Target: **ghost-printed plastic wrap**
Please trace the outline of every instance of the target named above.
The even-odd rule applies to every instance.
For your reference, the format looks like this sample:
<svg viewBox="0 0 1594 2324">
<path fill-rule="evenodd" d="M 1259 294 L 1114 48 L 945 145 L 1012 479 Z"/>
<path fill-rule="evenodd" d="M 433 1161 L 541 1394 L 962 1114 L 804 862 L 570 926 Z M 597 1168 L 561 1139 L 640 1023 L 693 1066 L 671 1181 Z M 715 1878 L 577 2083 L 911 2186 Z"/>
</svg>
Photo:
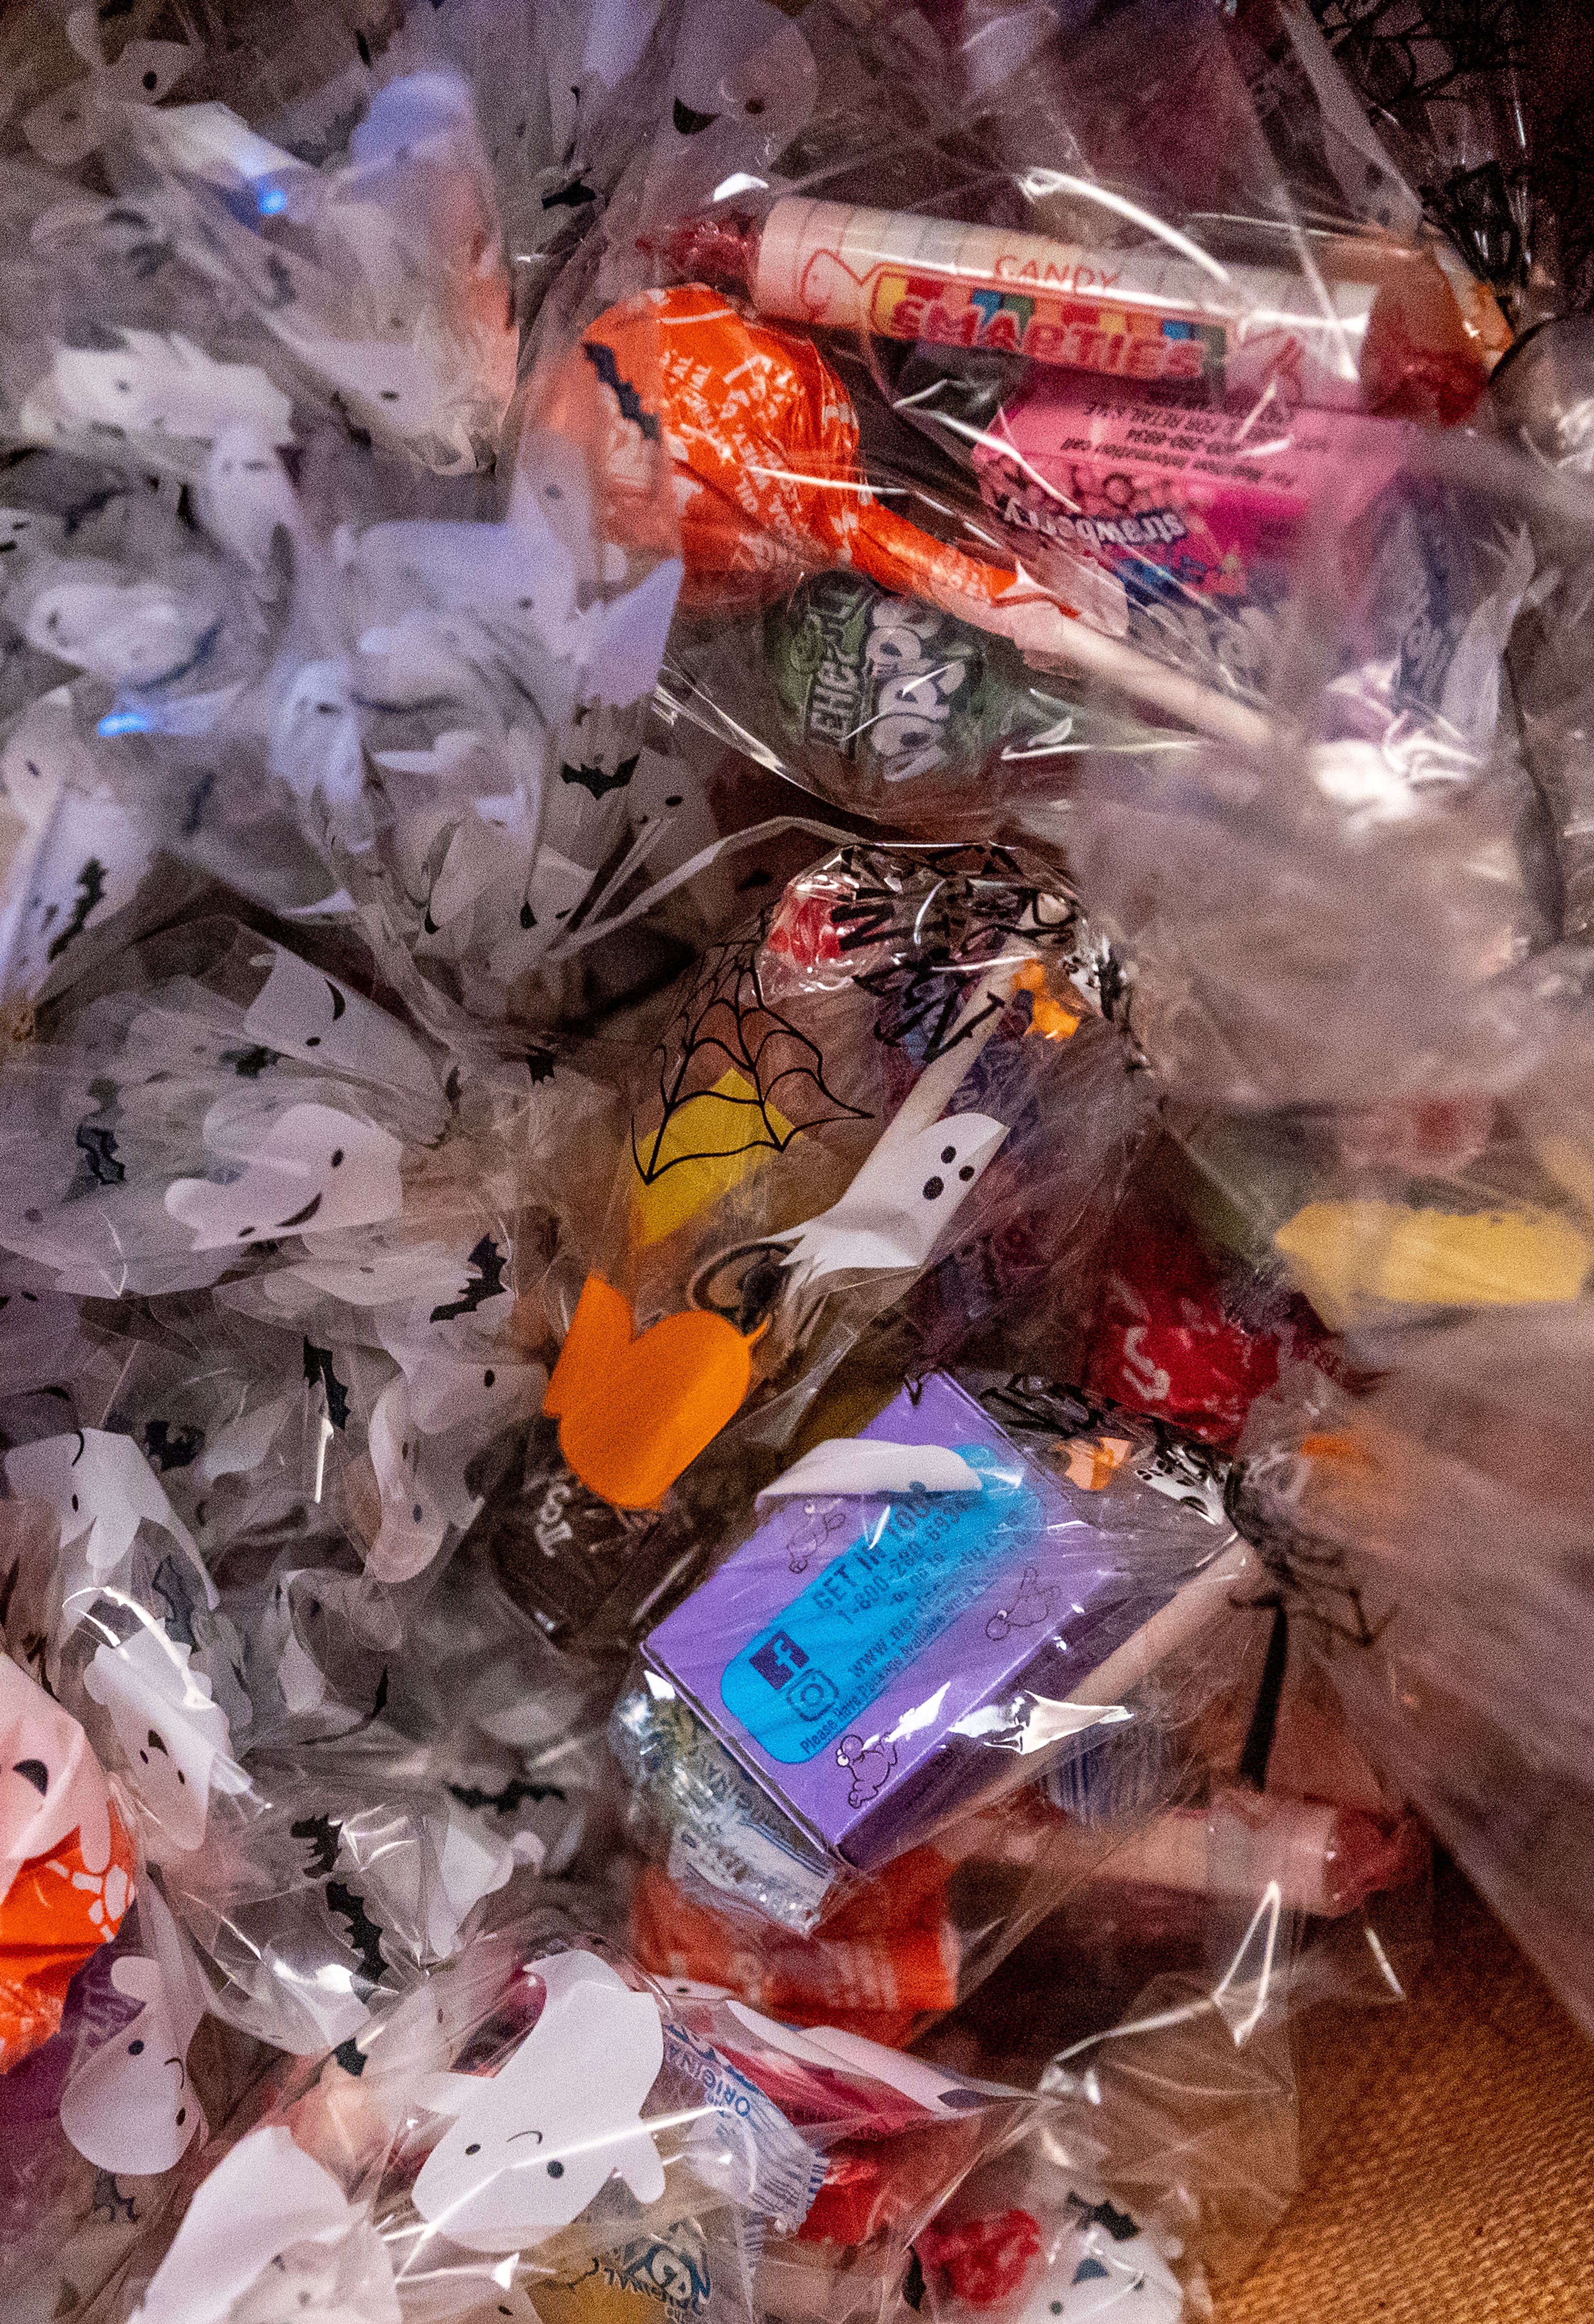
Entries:
<svg viewBox="0 0 1594 2324">
<path fill-rule="evenodd" d="M 548 1914 L 478 1941 L 337 2056 L 288 2076 L 263 2121 L 212 2158 L 178 2229 L 136 2253 L 127 2279 L 140 2292 L 129 2312 L 150 2319 L 205 2314 L 266 2317 L 285 2262 L 292 2282 L 336 2281 L 365 2324 L 419 2303 L 427 2313 L 471 2314 L 511 2285 L 557 2290 L 598 2270 L 619 2270 L 643 2242 L 696 2247 L 711 2314 L 737 2312 L 765 2226 L 798 2227 L 825 2170 L 818 2153 L 721 2052 L 678 2022 L 659 1994 L 593 1938 Z M 238 2190 L 248 2188 L 244 2228 L 237 2230 Z"/>
<path fill-rule="evenodd" d="M 115 1936 L 134 1896 L 135 1843 L 80 1726 L 9 1657 L 0 1657 L 0 1710 L 5 1738 L 4 1895 L 0 1897 L 0 2070 L 9 2070 L 57 2031 L 73 1975 L 94 1951 Z"/>
<path fill-rule="evenodd" d="M 62 2298 L 111 2283 L 141 2236 L 184 2192 L 183 2172 L 203 2145 L 208 2123 L 256 2109 L 263 2052 L 203 2019 L 207 1994 L 152 1880 L 145 1877 L 116 1936 L 99 1949 L 72 1981 L 59 2031 L 0 2080 L 0 2226 L 15 2273 L 7 2297 L 17 2318 L 47 2315 Z"/>
<path fill-rule="evenodd" d="M 1067 2147 L 1055 2135 L 1032 2138 L 992 2165 L 971 2174 L 950 2205 L 920 2232 L 913 2246 L 923 2273 L 927 2312 L 937 2320 L 986 2316 L 1005 2324 L 1039 2324 L 1047 2318 L 1074 2324 L 1133 2316 L 1151 2324 L 1177 2324 L 1185 2312 L 1185 2288 L 1171 2264 L 1182 2253 L 1178 2236 L 1097 2190 L 1088 2141 L 1075 2137 Z"/>
<path fill-rule="evenodd" d="M 766 2241 L 759 2262 L 754 2297 L 773 2314 L 826 2312 L 834 2284 L 843 2298 L 888 2301 L 909 2269 L 911 2240 L 960 2179 L 1017 2136 L 1037 2110 L 1029 2093 L 955 2073 L 824 2022 L 799 2032 L 733 1999 L 686 1995 L 676 2005 L 685 2026 L 700 2044 L 710 2042 L 738 2076 L 771 2101 L 823 2155 L 822 2175 L 801 2222 Z"/>
<path fill-rule="evenodd" d="M 124 122 L 118 190 L 149 207 L 194 272 L 242 293 L 287 377 L 341 406 L 373 433 L 440 470 L 474 467 L 495 440 L 513 383 L 515 341 L 508 314 L 508 285 L 491 179 L 465 83 L 445 70 L 400 78 L 374 96 L 341 164 L 321 172 L 271 144 L 220 104 L 157 108 Z"/>
<path fill-rule="evenodd" d="M 1044 868 L 997 851 L 843 850 L 802 876 L 745 934 L 711 951 L 658 1047 L 633 1108 L 631 1151 L 610 1201 L 604 1269 L 587 1277 L 546 1397 L 565 1460 L 581 1483 L 625 1509 L 651 1506 L 748 1400 L 768 1405 L 773 1442 L 792 1427 L 802 1405 L 867 1319 L 923 1269 L 951 1232 L 971 1233 L 1003 1175 L 1015 1173 L 1072 1040 L 1108 1043 L 1129 1079 L 1117 1038 L 1099 1019 L 1115 989 L 1111 965 L 1064 883 Z"/>
<path fill-rule="evenodd" d="M 673 631 L 660 684 L 673 710 L 837 807 L 933 836 L 991 835 L 1015 817 L 1066 801 L 1080 759 L 1089 752 L 1166 753 L 1193 746 L 1171 728 L 1148 726 L 1101 706 L 1087 681 L 1029 668 L 1016 646 L 853 571 L 807 576 L 768 608 L 734 621 L 683 614 Z"/>
<path fill-rule="evenodd" d="M 1316 32 L 1305 1 L 587 0 L 192 8 L 13 0 L 0 41 L 0 1715 L 16 1858 L 0 1889 L 0 2324 L 1034 2324 L 1195 2309 L 1278 2215 L 1309 2120 L 1289 2055 L 1296 2012 L 1409 1990 L 1424 1938 L 1428 1858 L 1408 1789 L 1587 2014 L 1575 1837 L 1583 1808 L 1576 1388 L 1594 1240 L 1576 812 L 1589 520 L 1530 351 L 1480 400 L 1506 330 L 1553 295 L 1549 219 L 1511 178 L 1480 67 L 1369 122 L 1356 77 L 1431 72 L 1440 49 L 1408 19 Z"/>
<path fill-rule="evenodd" d="M 151 981 L 88 1001 L 66 1038 L 31 1047 L 7 1090 L 4 1165 L 17 1195 L 9 1247 L 78 1293 L 184 1290 L 214 1281 L 256 1242 L 280 1251 L 284 1236 L 326 1233 L 392 1219 L 401 1211 L 405 1140 L 435 1140 L 448 1119 L 443 1093 L 424 1046 L 377 1007 L 279 945 L 212 921 L 134 955 Z M 160 979 L 164 963 L 180 971 L 175 985 Z"/>
</svg>

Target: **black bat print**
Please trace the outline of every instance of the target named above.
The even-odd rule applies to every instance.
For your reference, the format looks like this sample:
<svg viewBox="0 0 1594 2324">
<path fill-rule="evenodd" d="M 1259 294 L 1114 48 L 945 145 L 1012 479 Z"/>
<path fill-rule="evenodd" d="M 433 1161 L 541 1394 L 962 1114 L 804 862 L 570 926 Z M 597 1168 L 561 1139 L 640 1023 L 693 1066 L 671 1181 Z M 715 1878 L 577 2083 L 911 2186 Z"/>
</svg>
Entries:
<svg viewBox="0 0 1594 2324">
<path fill-rule="evenodd" d="M 1138 2223 L 1129 2215 L 1117 2209 L 1107 2200 L 1088 2207 L 1077 2194 L 1071 2191 L 1066 2198 L 1067 2209 L 1074 2213 L 1079 2225 L 1083 2227 L 1097 2225 L 1102 2227 L 1114 2242 L 1121 2243 L 1134 2239 L 1140 2232 Z"/>
<path fill-rule="evenodd" d="M 47 959 L 52 964 L 83 930 L 92 911 L 106 895 L 106 870 L 97 859 L 91 857 L 84 864 L 78 876 L 72 918 L 48 947 Z"/>
<path fill-rule="evenodd" d="M 127 487 L 123 484 L 99 490 L 67 510 L 62 521 L 63 537 L 69 540 L 87 522 L 116 500 L 125 496 Z"/>
<path fill-rule="evenodd" d="M 174 1643 L 192 1648 L 197 1645 L 193 1621 L 201 1603 L 194 1590 L 190 1573 L 170 1553 L 162 1558 L 152 1577 L 152 1586 L 168 1609 L 163 1627 Z"/>
<path fill-rule="evenodd" d="M 91 2208 L 93 2215 L 98 2216 L 103 2213 L 108 2221 L 114 2223 L 119 2216 L 129 2222 L 136 2222 L 138 2217 L 133 2198 L 122 2194 L 114 2173 L 104 2171 L 97 2171 Z"/>
<path fill-rule="evenodd" d="M 125 1183 L 125 1170 L 118 1157 L 115 1136 L 112 1129 L 86 1122 L 78 1125 L 75 1133 L 75 1142 L 83 1158 L 81 1169 L 87 1183 L 105 1186 Z"/>
<path fill-rule="evenodd" d="M 484 1236 L 469 1254 L 471 1275 L 459 1299 L 434 1307 L 429 1321 L 447 1321 L 475 1312 L 484 1301 L 502 1293 L 506 1287 L 503 1282 L 505 1259 L 490 1236 Z"/>
<path fill-rule="evenodd" d="M 204 1431 L 197 1426 L 183 1426 L 174 1429 L 165 1420 L 153 1420 L 145 1424 L 143 1437 L 145 1453 L 162 1473 L 190 1465 L 204 1447 Z"/>
<path fill-rule="evenodd" d="M 309 1855 L 305 1869 L 318 1877 L 332 1873 L 336 1867 L 341 1824 L 323 1813 L 299 1820 L 290 1826 L 291 1837 L 310 1843 Z"/>
<path fill-rule="evenodd" d="M 635 387 L 620 375 L 614 351 L 603 342 L 583 340 L 582 352 L 601 380 L 616 396 L 622 415 L 637 425 L 645 440 L 656 443 L 661 439 L 658 418 L 646 410 Z"/>
<path fill-rule="evenodd" d="M 364 1899 L 341 1882 L 330 1879 L 326 1886 L 327 1903 L 331 1912 L 349 1922 L 351 1948 L 359 1955 L 360 1966 L 353 1974 L 356 1989 L 363 1986 L 367 1992 L 378 1987 L 387 1966 L 380 1946 L 382 1929 L 367 1914 Z"/>
<path fill-rule="evenodd" d="M 280 1061 L 280 1054 L 263 1046 L 254 1046 L 245 1049 L 224 1051 L 220 1055 L 220 1062 L 231 1065 L 238 1077 L 254 1080 L 264 1071 Z"/>
<path fill-rule="evenodd" d="M 182 824 L 182 835 L 186 837 L 196 837 L 202 826 L 206 810 L 218 779 L 215 770 L 207 770 L 200 774 L 190 789 Z M 183 493 L 186 497 L 188 488 L 184 485 Z"/>
<path fill-rule="evenodd" d="M 567 783 L 576 784 L 588 790 L 594 798 L 600 798 L 611 791 L 626 787 L 630 784 L 639 762 L 640 754 L 635 754 L 621 761 L 612 772 L 600 766 L 561 764 L 561 779 Z"/>
<path fill-rule="evenodd" d="M 595 192 L 578 180 L 555 193 L 542 198 L 541 206 L 544 211 L 558 207 L 576 208 L 596 200 Z"/>
<path fill-rule="evenodd" d="M 346 1429 L 348 1415 L 347 1387 L 336 1377 L 330 1351 L 314 1347 L 307 1336 L 303 1342 L 303 1377 L 312 1386 L 319 1382 L 326 1393 L 327 1416 L 333 1425 L 339 1430 Z"/>
<path fill-rule="evenodd" d="M 563 1803 L 567 1795 L 558 1786 L 536 1784 L 517 1777 L 511 1779 L 496 1794 L 474 1786 L 449 1784 L 449 1793 L 464 1806 L 474 1811 L 488 1806 L 497 1812 L 508 1814 L 524 1802 L 538 1803 L 548 1799 Z"/>
</svg>

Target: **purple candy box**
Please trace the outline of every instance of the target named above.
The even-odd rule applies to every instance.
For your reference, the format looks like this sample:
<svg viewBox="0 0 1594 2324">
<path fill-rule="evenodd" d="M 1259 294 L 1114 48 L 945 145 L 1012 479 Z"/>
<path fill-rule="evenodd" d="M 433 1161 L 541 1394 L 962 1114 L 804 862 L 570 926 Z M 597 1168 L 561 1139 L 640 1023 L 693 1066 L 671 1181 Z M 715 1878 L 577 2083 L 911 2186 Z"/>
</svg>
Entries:
<svg viewBox="0 0 1594 2324">
<path fill-rule="evenodd" d="M 1012 1770 L 1010 1755 L 1025 1748 L 1028 1698 L 1063 1699 L 1172 1593 L 1172 1580 L 1159 1587 L 1122 1572 L 1112 1540 L 1077 1516 L 1057 1484 L 1027 1459 L 954 1381 L 938 1374 L 908 1386 L 859 1436 L 898 1445 L 948 1447 L 965 1461 L 980 1489 L 938 1492 L 908 1490 L 788 1500 L 646 1641 L 645 1655 L 787 1813 L 857 1868 L 886 1861 Z"/>
</svg>

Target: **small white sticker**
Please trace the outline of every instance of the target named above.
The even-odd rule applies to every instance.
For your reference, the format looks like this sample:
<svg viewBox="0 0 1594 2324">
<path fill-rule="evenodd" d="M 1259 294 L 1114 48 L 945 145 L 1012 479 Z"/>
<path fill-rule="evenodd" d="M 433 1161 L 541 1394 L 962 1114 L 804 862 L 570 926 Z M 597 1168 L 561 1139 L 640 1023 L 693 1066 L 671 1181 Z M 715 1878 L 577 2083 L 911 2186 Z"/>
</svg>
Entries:
<svg viewBox="0 0 1594 2324">
<path fill-rule="evenodd" d="M 173 1536 L 187 1551 L 211 1607 L 217 1600 L 192 1539 L 143 1453 L 130 1436 L 88 1428 L 14 1447 L 4 1456 L 7 1485 L 16 1498 L 45 1503 L 57 1517 L 63 1548 L 78 1547 L 91 1576 L 99 1581 L 110 1575 L 131 1548 L 141 1521 L 149 1521 Z"/>
<path fill-rule="evenodd" d="M 963 1458 L 947 1447 L 903 1443 L 861 1438 L 825 1439 L 757 1494 L 758 1503 L 810 1496 L 865 1496 L 924 1492 L 979 1492 L 983 1480 Z"/>
<path fill-rule="evenodd" d="M 1006 1125 L 982 1114 L 948 1116 L 905 1140 L 893 1140 L 888 1130 L 836 1204 L 797 1230 L 790 1243 L 799 1284 L 843 1271 L 923 1268 L 941 1235 L 1009 1133 Z"/>
<path fill-rule="evenodd" d="M 309 2314 L 339 2319 L 339 2324 L 401 2324 L 401 2312 L 384 2246 L 362 2209 L 350 2204 L 336 2180 L 295 2144 L 288 2129 L 279 2126 L 253 2131 L 230 2150 L 195 2191 L 176 2237 L 151 2282 L 132 2324 L 253 2324 Z"/>
<path fill-rule="evenodd" d="M 273 946 L 253 963 L 269 968 L 269 975 L 244 1018 L 248 1039 L 297 1058 L 400 1091 L 424 1096 L 435 1107 L 440 1102 L 438 1084 L 422 1047 L 392 1017 L 283 946 Z"/>
<path fill-rule="evenodd" d="M 76 2065 L 61 2098 L 60 2119 L 67 2139 L 86 2160 L 112 2173 L 146 2176 L 170 2170 L 207 2124 L 185 2067 L 189 2047 L 206 2006 L 203 1988 L 175 1924 L 152 1882 L 144 1882 L 138 1897 L 139 1927 L 154 1947 L 154 1958 L 124 1952 L 112 1964 L 111 1981 L 115 1993 L 140 2002 L 139 2014 Z"/>
</svg>

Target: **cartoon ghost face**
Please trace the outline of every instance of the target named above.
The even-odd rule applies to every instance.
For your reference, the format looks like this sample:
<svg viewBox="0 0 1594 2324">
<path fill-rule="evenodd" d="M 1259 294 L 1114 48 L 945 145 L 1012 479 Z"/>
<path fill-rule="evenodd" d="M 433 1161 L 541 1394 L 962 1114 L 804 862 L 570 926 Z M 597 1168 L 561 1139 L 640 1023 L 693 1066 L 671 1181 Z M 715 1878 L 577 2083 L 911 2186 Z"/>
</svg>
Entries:
<svg viewBox="0 0 1594 2324">
<path fill-rule="evenodd" d="M 72 170 L 99 145 L 120 105 L 154 105 L 172 92 L 203 51 L 181 43 L 135 39 L 125 43 L 114 64 L 106 68 L 101 56 L 92 59 L 90 75 L 54 91 L 25 115 L 22 126 L 26 141 L 40 159 L 54 168 Z"/>
<path fill-rule="evenodd" d="M 91 1572 L 99 1578 L 109 1574 L 131 1547 L 141 1520 L 150 1521 L 192 1546 L 161 1486 L 133 1438 L 112 1432 L 86 1429 L 15 1447 L 5 1456 L 5 1478 L 12 1492 L 21 1499 L 41 1502 L 54 1510 L 64 1545 L 80 1543 Z"/>
<path fill-rule="evenodd" d="M 364 2209 L 349 2203 L 337 2179 L 298 2148 L 285 2126 L 253 2131 L 239 2141 L 199 2184 L 137 2311 L 141 2324 L 286 2324 L 286 2319 L 314 2316 L 319 2324 L 397 2324 L 399 2310 L 384 2246 Z"/>
<path fill-rule="evenodd" d="M 391 1218 L 401 1209 L 401 1145 L 390 1133 L 333 1107 L 304 1102 L 290 1107 L 263 1128 L 253 1155 L 237 1176 L 226 1181 L 180 1177 L 166 1190 L 165 1209 L 192 1232 L 194 1250 L 205 1250 L 270 1240 L 284 1235 L 318 1233 Z"/>
<path fill-rule="evenodd" d="M 806 1280 L 849 1269 L 918 1268 L 926 1264 L 940 1236 L 1008 1136 L 1008 1127 L 990 1117 L 970 1113 L 948 1117 L 904 1139 L 893 1140 L 888 1130 L 836 1204 L 797 1231 L 792 1251 Z"/>
<path fill-rule="evenodd" d="M 63 2131 L 76 2150 L 98 2169 L 146 2176 L 172 2168 L 203 2125 L 203 2116 L 186 2073 L 186 2048 L 193 2026 L 180 2027 L 157 1961 L 128 1954 L 114 1962 L 111 1983 L 118 1993 L 142 2001 L 139 2015 L 90 2055 L 68 2083 L 60 2108 Z"/>
<path fill-rule="evenodd" d="M 284 947 L 273 945 L 253 957 L 251 966 L 270 972 L 245 1014 L 244 1028 L 246 1038 L 309 1064 L 329 1067 L 423 1097 L 432 1108 L 438 1103 L 438 1085 L 421 1046 L 394 1018 Z"/>
<path fill-rule="evenodd" d="M 818 88 L 814 54 L 797 26 L 769 0 L 687 0 L 677 44 L 668 124 L 659 136 L 660 159 L 668 165 L 690 156 L 707 192 L 714 174 L 736 166 L 755 171 L 789 141 L 811 116 Z"/>
<path fill-rule="evenodd" d="M 272 767 L 306 799 L 318 789 L 330 805 L 346 807 L 359 798 L 363 782 L 362 738 L 347 665 L 342 660 L 327 659 L 302 663 L 295 673 L 274 722 L 272 741 Z"/>
<path fill-rule="evenodd" d="M 1154 2242 L 1128 2215 L 1104 2204 L 1097 2208 L 1107 2222 L 1088 2216 L 1083 2236 L 1066 2236 L 1057 2263 L 1032 2291 L 1017 2324 L 1177 2324 L 1184 2310 L 1182 2288 Z"/>
<path fill-rule="evenodd" d="M 225 1711 L 211 1700 L 209 1681 L 190 1667 L 189 1651 L 153 1628 L 142 1628 L 118 1646 L 101 1646 L 83 1674 L 85 1692 L 107 1710 L 128 1763 L 129 1777 L 140 1803 L 170 1846 L 184 1853 L 198 1848 L 204 1841 L 210 1792 L 220 1763 L 228 1789 L 237 1779 L 230 1760 L 230 1729 Z"/>
<path fill-rule="evenodd" d="M 421 2103 L 456 2117 L 417 2178 L 413 2197 L 419 2215 L 454 2243 L 479 2252 L 503 2253 L 536 2244 L 577 2218 L 616 2172 L 640 2203 L 658 2200 L 666 2187 L 664 2166 L 639 2116 L 664 2058 L 662 2027 L 656 2006 L 647 1996 L 632 1993 L 594 1955 L 573 1959 L 591 1965 L 591 1977 L 552 1988 L 537 2024 L 496 2075 L 490 2078 L 447 2074 L 422 2085 Z"/>
<path fill-rule="evenodd" d="M 80 1853 L 89 1872 L 104 1872 L 111 1858 L 109 1796 L 105 1778 L 80 1726 L 16 1664 L 0 1655 L 0 1896 L 4 1896 L 21 1866 L 58 1848 L 77 1831 Z"/>
</svg>

